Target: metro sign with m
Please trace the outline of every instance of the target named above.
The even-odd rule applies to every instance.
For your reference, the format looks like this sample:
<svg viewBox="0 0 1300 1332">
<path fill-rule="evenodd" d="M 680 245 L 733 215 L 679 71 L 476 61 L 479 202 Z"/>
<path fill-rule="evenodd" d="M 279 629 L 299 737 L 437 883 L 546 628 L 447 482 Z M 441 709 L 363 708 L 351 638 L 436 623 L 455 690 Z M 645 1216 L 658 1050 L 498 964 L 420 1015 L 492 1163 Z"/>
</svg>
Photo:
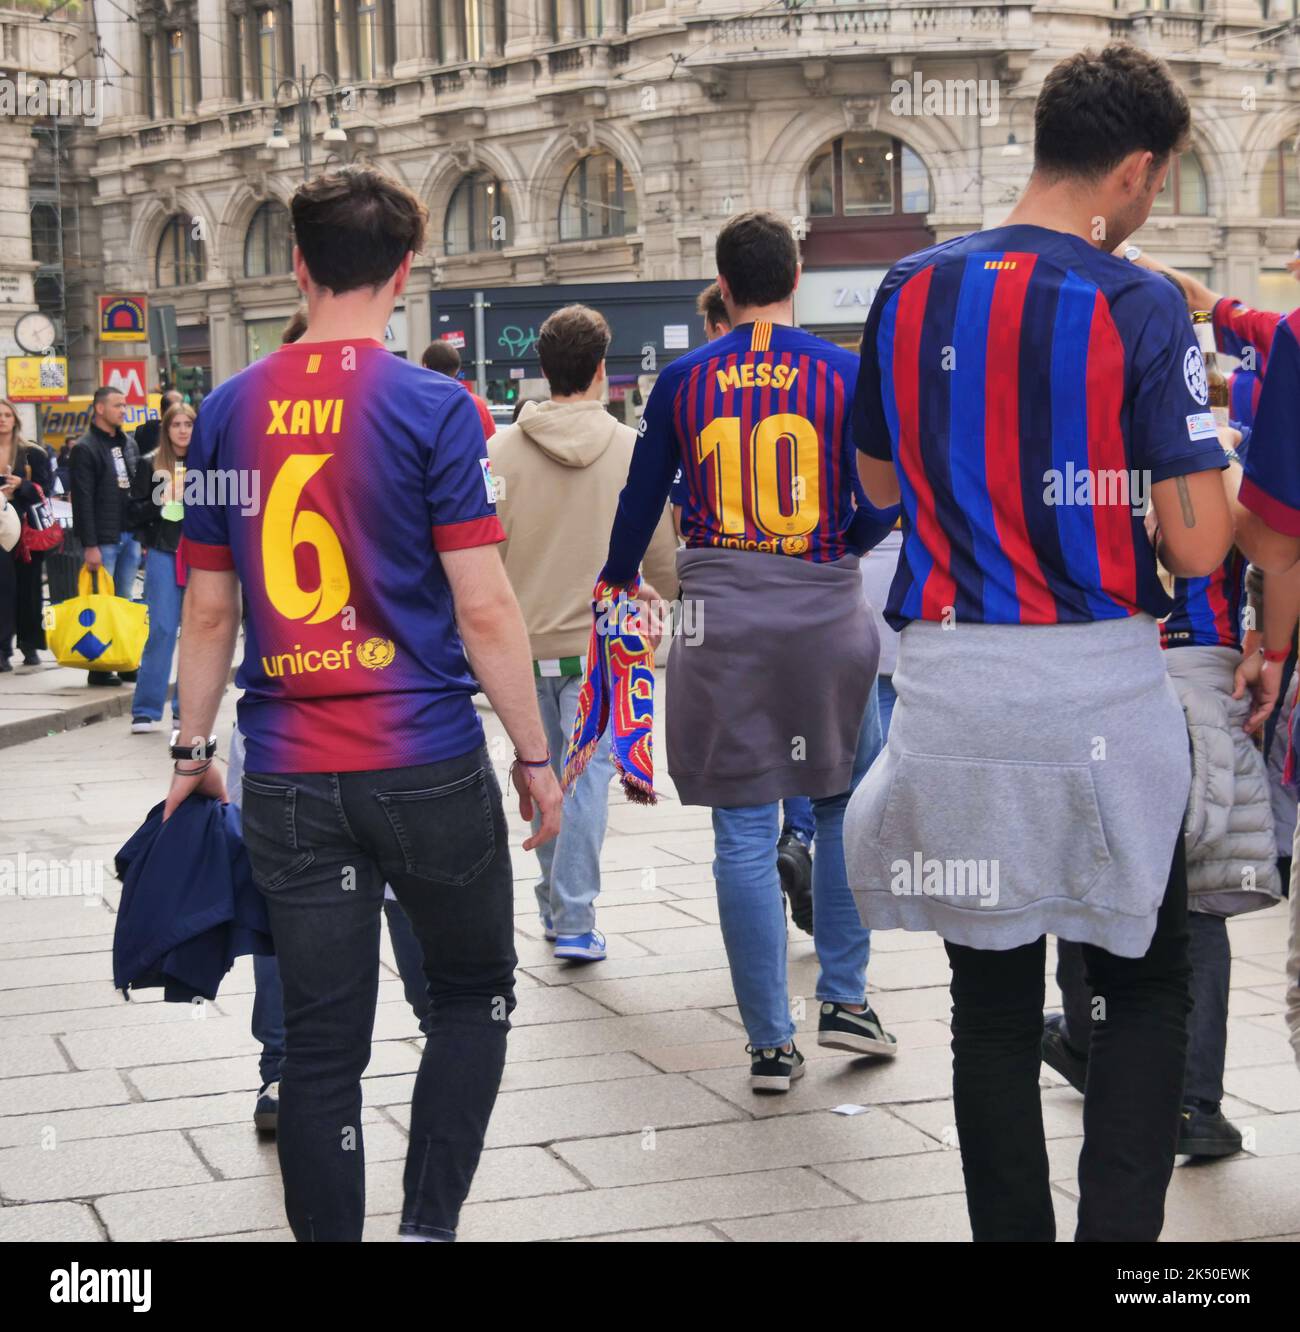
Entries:
<svg viewBox="0 0 1300 1332">
<path fill-rule="evenodd" d="M 116 388 L 123 393 L 128 405 L 144 405 L 147 401 L 147 360 L 135 360 L 102 359 L 100 385 Z"/>
</svg>

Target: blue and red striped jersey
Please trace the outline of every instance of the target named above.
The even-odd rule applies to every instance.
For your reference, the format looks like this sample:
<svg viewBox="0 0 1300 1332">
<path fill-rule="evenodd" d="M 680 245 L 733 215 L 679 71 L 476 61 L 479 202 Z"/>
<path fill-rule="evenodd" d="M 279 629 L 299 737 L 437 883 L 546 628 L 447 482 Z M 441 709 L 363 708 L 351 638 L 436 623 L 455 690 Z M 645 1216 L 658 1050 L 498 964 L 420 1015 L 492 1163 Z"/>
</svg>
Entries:
<svg viewBox="0 0 1300 1332">
<path fill-rule="evenodd" d="M 1252 426 L 1275 331 L 1283 316 L 1275 312 L 1255 310 L 1230 297 L 1225 297 L 1216 302 L 1213 312 L 1213 325 L 1217 349 L 1238 359 L 1242 363 L 1229 375 L 1231 420 L 1243 426 Z"/>
<path fill-rule="evenodd" d="M 1160 627 L 1162 647 L 1226 647 L 1241 651 L 1243 633 L 1242 612 L 1248 563 L 1243 555 L 1234 547 L 1218 570 L 1208 577 L 1175 579 L 1174 609 Z"/>
<path fill-rule="evenodd" d="M 865 326 L 852 427 L 859 449 L 897 465 L 903 505 L 903 550 L 885 616 L 896 629 L 915 619 L 1039 625 L 1121 618 L 1143 611 L 1159 619 L 1171 610 L 1142 521 L 1152 485 L 1167 478 L 1226 466 L 1210 412 L 1204 366 L 1185 306 L 1168 281 L 1064 233 L 1021 224 L 973 234 L 929 248 L 894 265 L 880 286 Z"/>
<path fill-rule="evenodd" d="M 1281 318 L 1274 332 L 1248 450 L 1244 459 L 1240 503 L 1263 519 L 1270 528 L 1287 535 L 1300 536 L 1300 410 L 1300 309 Z"/>
<path fill-rule="evenodd" d="M 855 354 L 794 327 L 761 321 L 736 326 L 731 332 L 673 361 L 659 376 L 645 406 L 626 487 L 621 494 L 603 578 L 614 584 L 627 582 L 636 572 L 667 498 L 682 505 L 681 534 L 687 547 L 719 547 L 829 562 L 873 546 L 890 530 L 899 511 L 871 509 L 858 481 L 849 418 L 858 366 Z"/>
</svg>

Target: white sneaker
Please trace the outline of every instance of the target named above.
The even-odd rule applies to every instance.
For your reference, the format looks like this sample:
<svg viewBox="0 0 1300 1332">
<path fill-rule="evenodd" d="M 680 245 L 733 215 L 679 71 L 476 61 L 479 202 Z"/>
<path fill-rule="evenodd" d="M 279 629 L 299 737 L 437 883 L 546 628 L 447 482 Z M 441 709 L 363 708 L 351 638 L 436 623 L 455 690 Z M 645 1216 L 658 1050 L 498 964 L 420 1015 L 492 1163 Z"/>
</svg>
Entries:
<svg viewBox="0 0 1300 1332">
<path fill-rule="evenodd" d="M 141 734 L 157 732 L 160 728 L 160 722 L 150 719 L 142 717 L 136 717 L 132 719 L 131 728 L 131 733 L 136 734 Z"/>
</svg>

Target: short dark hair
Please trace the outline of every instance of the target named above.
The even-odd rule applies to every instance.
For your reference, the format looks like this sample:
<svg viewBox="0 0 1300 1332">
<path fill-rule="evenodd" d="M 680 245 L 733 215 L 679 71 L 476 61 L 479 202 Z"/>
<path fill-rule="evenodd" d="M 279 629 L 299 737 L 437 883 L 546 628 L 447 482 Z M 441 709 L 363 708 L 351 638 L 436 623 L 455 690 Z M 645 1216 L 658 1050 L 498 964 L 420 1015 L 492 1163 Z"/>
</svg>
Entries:
<svg viewBox="0 0 1300 1332">
<path fill-rule="evenodd" d="M 731 325 L 723 299 L 719 283 L 715 280 L 700 293 L 696 302 L 697 313 L 701 315 L 709 326 Z"/>
<path fill-rule="evenodd" d="M 787 299 L 794 292 L 799 262 L 798 249 L 791 227 L 779 216 L 770 210 L 754 209 L 732 216 L 716 237 L 715 256 L 718 274 L 726 279 L 734 304 L 739 307 L 766 306 Z"/>
<path fill-rule="evenodd" d="M 181 391 L 175 388 L 169 388 L 162 393 L 160 397 L 160 405 L 165 413 L 169 405 L 180 405 L 184 403 L 184 396 Z"/>
<path fill-rule="evenodd" d="M 541 368 L 553 395 L 567 396 L 585 391 L 592 383 L 599 365 L 607 353 L 612 336 L 608 322 L 598 311 L 579 304 L 572 304 L 552 313 L 543 323 L 538 335 L 537 348 Z"/>
<path fill-rule="evenodd" d="M 306 311 L 300 307 L 291 316 L 281 331 L 280 342 L 282 346 L 294 343 L 302 337 L 308 325 L 308 319 Z"/>
<path fill-rule="evenodd" d="M 347 168 L 318 177 L 298 187 L 290 203 L 294 236 L 313 281 L 336 295 L 366 287 L 377 288 L 389 280 L 408 253 L 419 251 L 424 243 L 428 217 L 426 208 L 407 187 L 373 169 Z"/>
<path fill-rule="evenodd" d="M 437 339 L 430 343 L 425 349 L 421 357 L 421 364 L 426 368 L 454 378 L 459 374 L 461 361 L 458 349 L 445 339 Z"/>
<path fill-rule="evenodd" d="M 124 396 L 123 390 L 118 387 L 111 385 L 104 385 L 95 389 L 92 398 L 92 410 L 98 407 L 109 397 L 115 395 L 120 395 Z"/>
<path fill-rule="evenodd" d="M 1052 177 L 1073 176 L 1097 181 L 1134 151 L 1150 151 L 1158 165 L 1184 146 L 1190 126 L 1190 107 L 1165 62 L 1127 43 L 1114 43 L 1097 53 L 1088 49 L 1059 61 L 1045 78 L 1035 105 L 1034 168 Z"/>
</svg>

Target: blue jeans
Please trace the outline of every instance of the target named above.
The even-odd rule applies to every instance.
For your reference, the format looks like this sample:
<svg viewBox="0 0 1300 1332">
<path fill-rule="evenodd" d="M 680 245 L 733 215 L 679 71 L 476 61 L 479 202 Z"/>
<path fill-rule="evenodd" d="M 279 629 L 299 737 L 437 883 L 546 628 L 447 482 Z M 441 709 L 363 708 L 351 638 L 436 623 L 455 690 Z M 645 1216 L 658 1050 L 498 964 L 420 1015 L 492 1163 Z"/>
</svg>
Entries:
<svg viewBox="0 0 1300 1332">
<path fill-rule="evenodd" d="M 784 1045 L 795 1033 L 787 990 L 787 927 L 774 851 L 779 830 L 778 803 L 713 810 L 715 850 L 714 868 L 721 926 L 737 1001 L 750 1043 L 759 1049 Z M 843 853 L 842 823 L 849 797 L 882 747 L 877 694 L 874 685 L 860 729 L 850 789 L 839 795 L 813 800 L 817 849 L 813 862 L 813 904 L 814 942 L 820 966 L 816 992 L 818 1002 L 864 1003 L 870 934 L 861 923 L 848 882 Z"/>
<path fill-rule="evenodd" d="M 141 550 L 139 544 L 133 536 L 124 532 L 117 543 L 103 544 L 99 547 L 104 565 L 113 579 L 115 594 L 128 599 L 133 599 L 134 586 L 140 563 Z"/>
<path fill-rule="evenodd" d="M 814 838 L 816 825 L 811 801 L 806 797 L 788 797 L 782 801 L 783 826 L 781 831 L 783 836 L 788 832 L 796 834 L 806 846 L 810 846 Z"/>
<path fill-rule="evenodd" d="M 253 955 L 255 991 L 250 1026 L 252 1036 L 262 1047 L 259 1063 L 260 1086 L 264 1088 L 280 1080 L 285 1057 L 285 1029 L 283 994 L 278 958 L 272 955 Z M 423 952 L 408 919 L 396 899 L 385 897 L 384 912 L 405 997 L 425 1035 L 429 1034 L 431 1014 L 427 983 L 423 970 Z M 229 802 L 238 812 L 241 808 L 244 749 L 242 736 L 236 726 L 232 731 L 231 747 L 227 778 Z"/>
<path fill-rule="evenodd" d="M 287 1049 L 281 1076 L 277 1142 L 289 1224 L 299 1242 L 360 1241 L 366 1198 L 360 1079 L 369 1061 L 379 978 L 379 933 L 385 881 L 391 883 L 421 943 L 433 1014 L 414 1088 L 400 1232 L 435 1239 L 454 1240 L 458 1214 L 473 1179 L 504 1065 L 510 1014 L 514 1007 L 513 887 L 506 822 L 499 789 L 483 747 L 446 761 L 390 770 L 272 774 L 244 772 L 242 830 L 257 886 L 265 899 L 282 975 Z"/>
<path fill-rule="evenodd" d="M 140 665 L 132 706 L 132 715 L 160 721 L 163 715 L 179 626 L 184 589 L 176 579 L 176 555 L 149 549 L 146 558 L 145 600 L 149 610 L 149 634 Z M 173 717 L 178 716 L 178 700 L 173 699 Z"/>
<path fill-rule="evenodd" d="M 586 768 L 564 800 L 562 826 L 558 837 L 537 849 L 541 872 L 535 887 L 540 914 L 551 918 L 556 935 L 573 936 L 589 933 L 595 926 L 595 902 L 600 886 L 600 857 L 607 825 L 609 784 L 614 774 L 611 756 L 612 728 L 608 726 Z M 554 769 L 558 778 L 574 723 L 582 676 L 536 678 L 534 682 L 540 713 Z"/>
<path fill-rule="evenodd" d="M 877 686 L 882 740 L 882 744 L 888 740 L 891 720 L 897 696 L 892 683 L 892 675 L 882 675 L 877 678 Z"/>
</svg>

